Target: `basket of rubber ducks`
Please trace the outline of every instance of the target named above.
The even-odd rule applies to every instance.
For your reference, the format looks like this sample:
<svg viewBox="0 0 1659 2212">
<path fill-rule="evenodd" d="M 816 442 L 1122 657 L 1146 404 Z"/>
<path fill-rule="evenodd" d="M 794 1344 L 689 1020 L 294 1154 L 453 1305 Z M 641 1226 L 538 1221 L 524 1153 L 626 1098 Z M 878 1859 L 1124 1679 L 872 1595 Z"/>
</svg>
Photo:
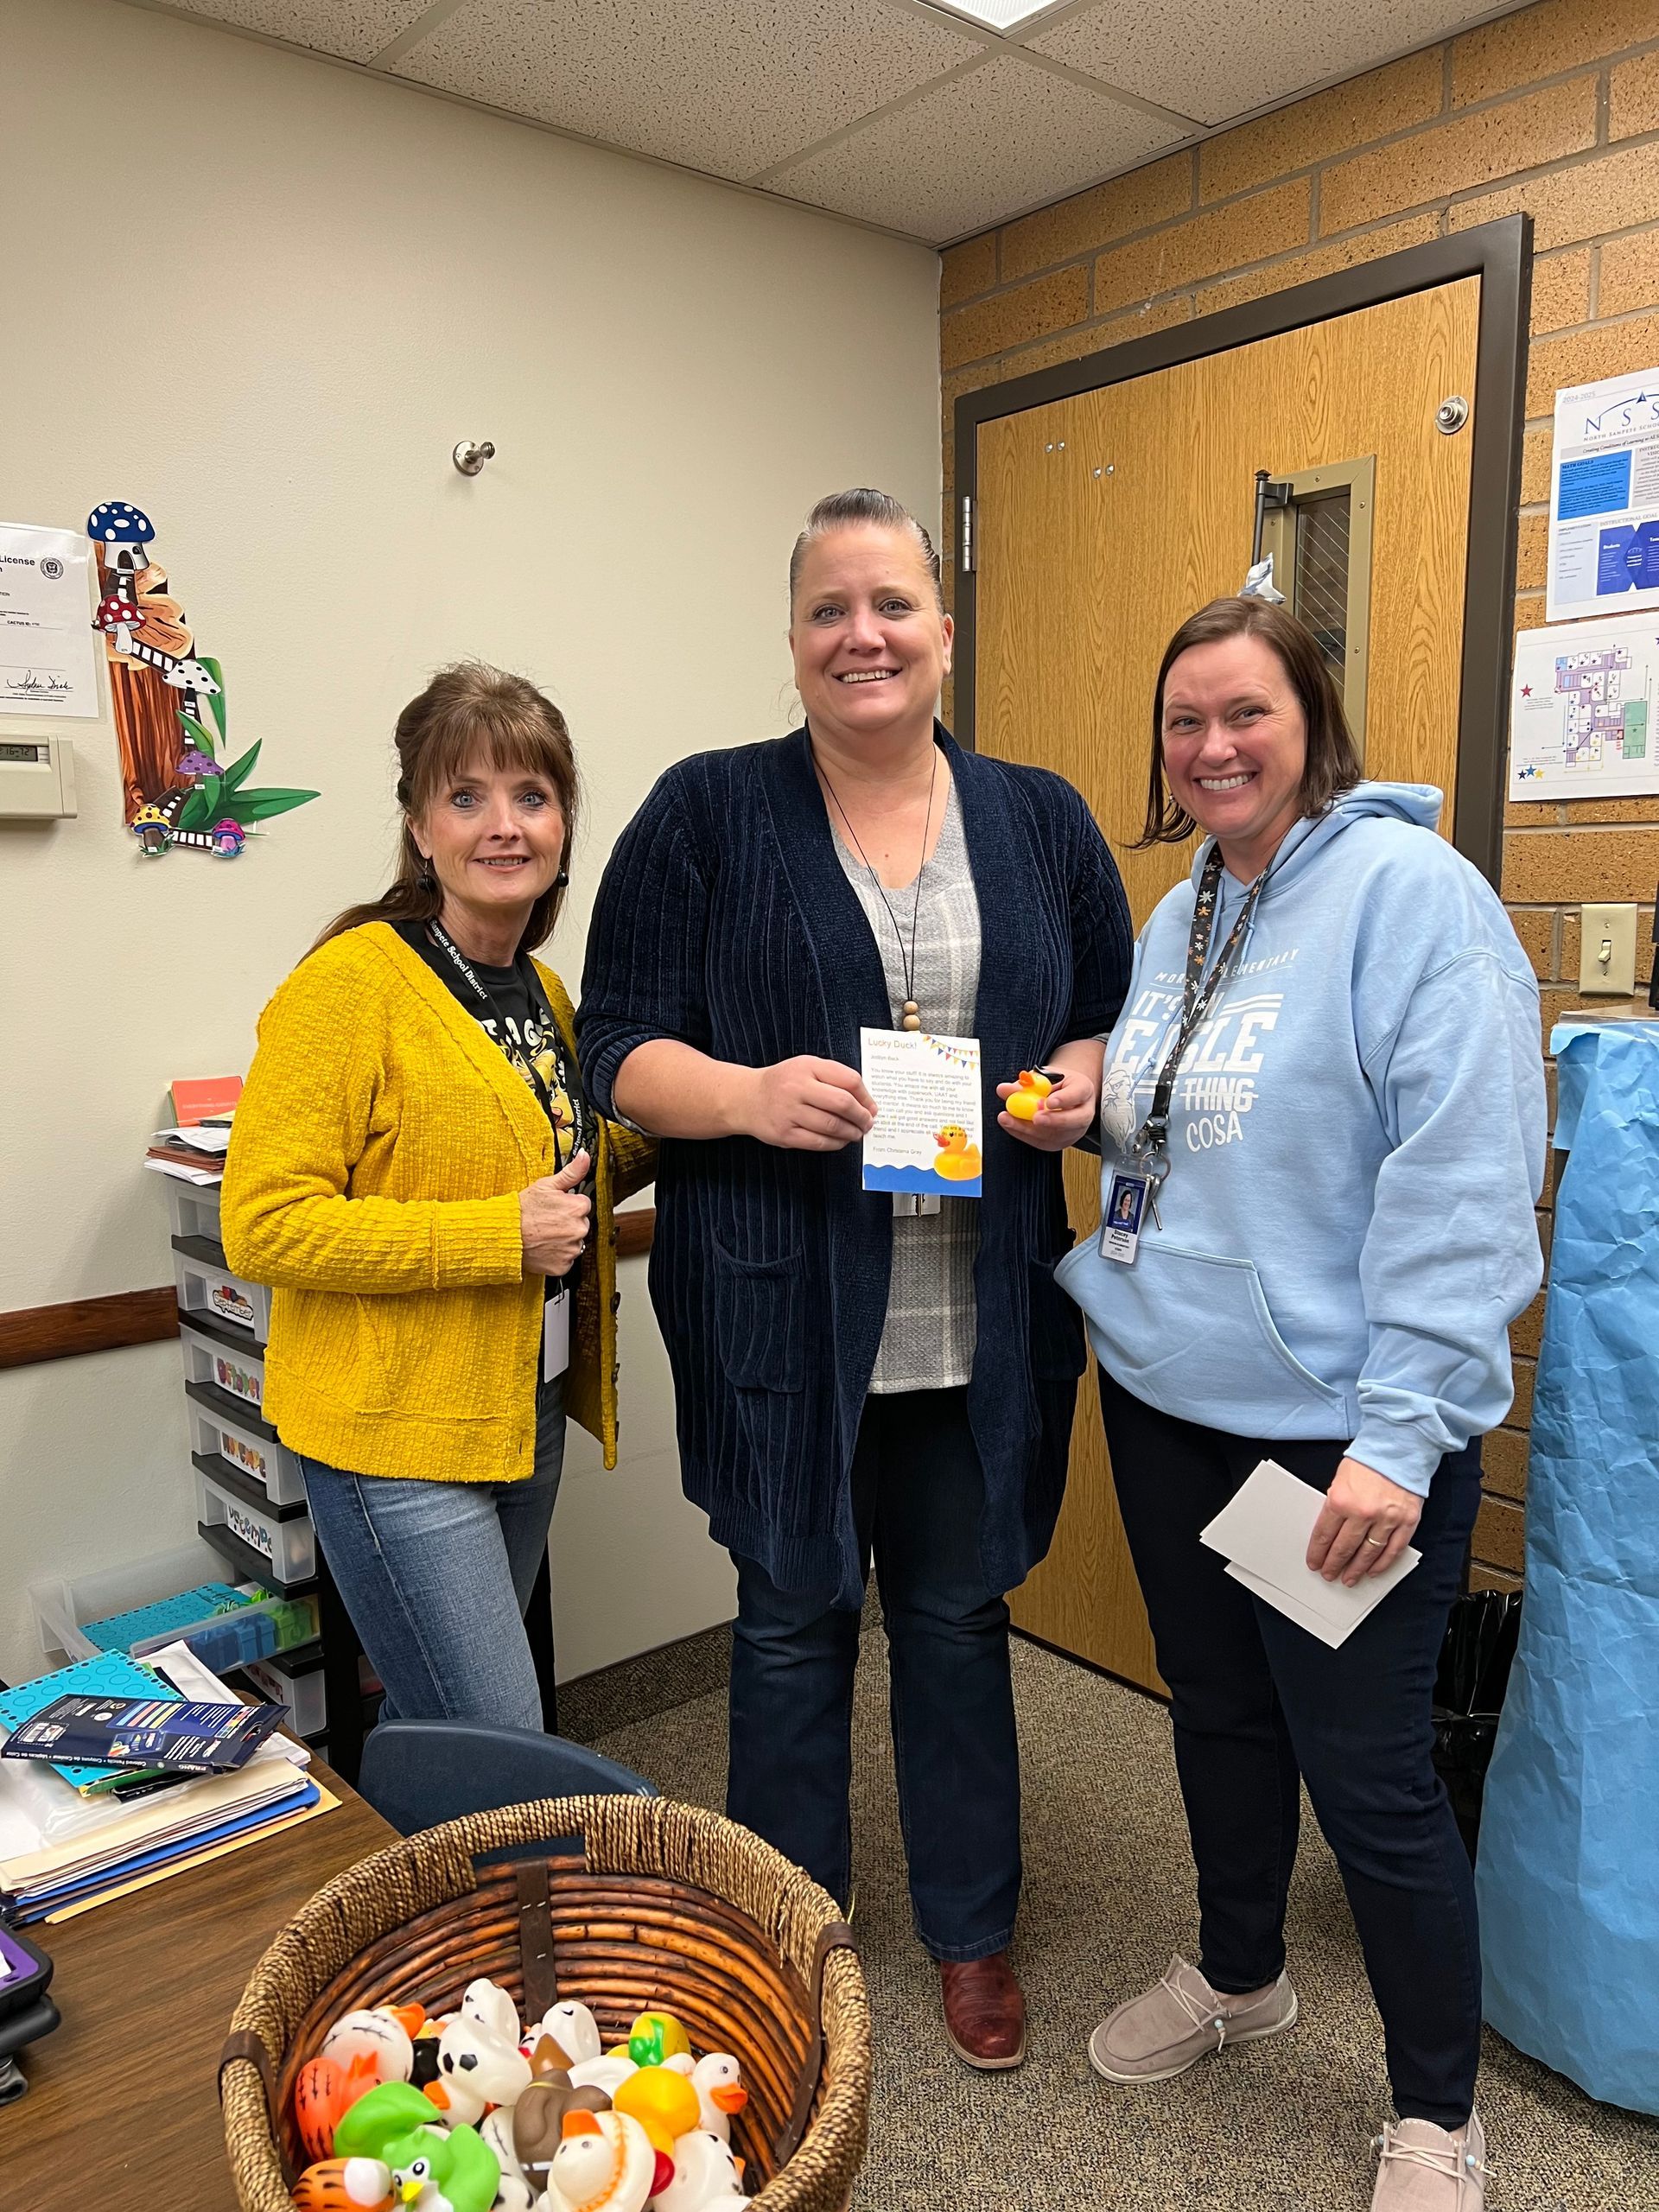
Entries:
<svg viewBox="0 0 1659 2212">
<path fill-rule="evenodd" d="M 232 2019 L 219 2075 L 229 2158 L 243 2212 L 844 2212 L 866 2145 L 872 2065 L 868 2001 L 852 1938 L 826 1892 L 749 1832 L 703 1810 L 658 1800 L 620 1796 L 545 1801 L 443 1824 L 370 1856 L 329 1884 L 281 1931 L 255 1970 Z"/>
</svg>

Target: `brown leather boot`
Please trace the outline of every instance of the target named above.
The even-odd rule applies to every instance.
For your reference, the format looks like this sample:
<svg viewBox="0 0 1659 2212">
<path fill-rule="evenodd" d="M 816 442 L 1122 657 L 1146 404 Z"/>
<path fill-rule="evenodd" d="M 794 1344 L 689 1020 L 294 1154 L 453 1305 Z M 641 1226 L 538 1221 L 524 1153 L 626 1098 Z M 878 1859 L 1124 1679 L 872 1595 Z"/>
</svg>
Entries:
<svg viewBox="0 0 1659 2212">
<path fill-rule="evenodd" d="M 944 2020 L 949 2040 L 959 2056 L 974 2068 L 985 2071 L 1018 2068 L 1026 2055 L 1024 1997 L 1004 1951 L 970 1962 L 939 1961 Z"/>
</svg>

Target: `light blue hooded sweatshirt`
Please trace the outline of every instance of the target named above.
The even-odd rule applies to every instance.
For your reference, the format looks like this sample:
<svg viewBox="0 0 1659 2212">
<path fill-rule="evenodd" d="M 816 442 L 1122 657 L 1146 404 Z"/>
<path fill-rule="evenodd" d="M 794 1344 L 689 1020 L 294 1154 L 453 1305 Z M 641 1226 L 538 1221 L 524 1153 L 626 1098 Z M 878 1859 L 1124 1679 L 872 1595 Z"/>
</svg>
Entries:
<svg viewBox="0 0 1659 2212">
<path fill-rule="evenodd" d="M 1289 834 L 1262 893 L 1238 961 L 1185 1054 L 1172 1096 L 1168 1174 L 1129 1265 L 1102 1258 L 1093 1236 L 1061 1261 L 1056 1277 L 1083 1308 L 1101 1366 L 1130 1393 L 1167 1414 L 1243 1438 L 1348 1440 L 1351 1456 L 1415 1494 L 1426 1495 L 1439 1459 L 1499 1422 L 1513 1399 L 1507 1326 L 1535 1294 L 1543 1273 L 1534 1209 L 1543 1179 L 1546 1112 L 1537 984 L 1500 901 L 1476 869 L 1434 832 L 1442 794 L 1427 786 L 1367 783 Z M 1140 934 L 1127 1001 L 1106 1049 L 1102 1097 L 1103 1202 L 1128 1138 L 1142 1121 L 1180 1014 L 1189 932 L 1207 841 L 1188 880 L 1165 896 Z M 1209 958 L 1224 946 L 1248 888 L 1224 871 Z"/>
</svg>

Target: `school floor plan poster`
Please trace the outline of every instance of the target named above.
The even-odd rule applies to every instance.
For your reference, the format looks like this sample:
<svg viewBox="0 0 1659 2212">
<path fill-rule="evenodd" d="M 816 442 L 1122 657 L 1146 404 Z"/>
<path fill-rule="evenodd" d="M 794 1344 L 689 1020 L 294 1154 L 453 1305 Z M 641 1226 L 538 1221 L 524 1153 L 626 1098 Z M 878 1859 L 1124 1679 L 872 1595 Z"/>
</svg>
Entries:
<svg viewBox="0 0 1659 2212">
<path fill-rule="evenodd" d="M 1510 797 L 1516 801 L 1606 798 L 1659 792 L 1656 747 L 1659 734 L 1659 609 L 1643 619 L 1575 623 L 1523 632 L 1516 639 L 1511 713 Z"/>
</svg>

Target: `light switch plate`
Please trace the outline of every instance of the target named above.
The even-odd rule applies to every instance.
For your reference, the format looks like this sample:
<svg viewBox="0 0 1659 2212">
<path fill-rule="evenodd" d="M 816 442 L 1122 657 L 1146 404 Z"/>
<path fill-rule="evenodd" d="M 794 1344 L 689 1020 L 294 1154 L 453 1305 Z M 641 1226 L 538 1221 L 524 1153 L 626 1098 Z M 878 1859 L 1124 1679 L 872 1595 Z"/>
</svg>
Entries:
<svg viewBox="0 0 1659 2212">
<path fill-rule="evenodd" d="M 1635 905 L 1588 905 L 1582 906 L 1580 988 L 1584 993 L 1603 993 L 1628 997 L 1634 995 L 1637 910 Z"/>
</svg>

